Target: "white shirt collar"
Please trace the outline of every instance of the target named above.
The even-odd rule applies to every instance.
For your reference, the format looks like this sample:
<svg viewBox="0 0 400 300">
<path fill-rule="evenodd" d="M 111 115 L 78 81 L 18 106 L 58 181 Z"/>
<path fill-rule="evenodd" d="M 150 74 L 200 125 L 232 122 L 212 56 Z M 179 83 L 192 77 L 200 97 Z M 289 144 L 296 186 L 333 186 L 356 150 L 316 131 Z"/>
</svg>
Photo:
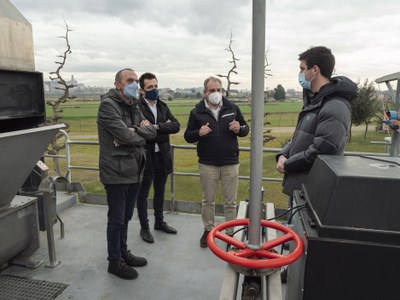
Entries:
<svg viewBox="0 0 400 300">
<path fill-rule="evenodd" d="M 157 100 L 151 101 L 151 102 L 145 98 L 143 96 L 143 98 L 147 104 L 148 106 L 152 107 L 156 106 L 157 102 Z"/>
<path fill-rule="evenodd" d="M 211 110 L 218 110 L 222 107 L 223 101 L 220 102 L 217 108 L 214 108 L 209 105 L 206 98 L 204 98 L 204 100 L 206 108 L 210 109 Z"/>
</svg>

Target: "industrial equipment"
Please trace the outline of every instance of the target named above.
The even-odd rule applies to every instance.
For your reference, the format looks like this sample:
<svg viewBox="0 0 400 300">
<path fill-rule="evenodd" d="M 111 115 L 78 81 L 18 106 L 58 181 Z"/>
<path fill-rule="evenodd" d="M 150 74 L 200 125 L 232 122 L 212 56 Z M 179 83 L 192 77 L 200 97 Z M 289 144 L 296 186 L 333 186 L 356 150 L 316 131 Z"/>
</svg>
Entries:
<svg viewBox="0 0 400 300">
<path fill-rule="evenodd" d="M 301 190 L 294 192 L 294 204 L 307 206 L 293 216 L 293 228 L 303 240 L 305 247 L 302 257 L 288 267 L 287 294 L 289 300 L 304 299 L 308 300 L 359 299 L 398 299 L 398 283 L 397 276 L 400 265 L 400 221 L 399 217 L 400 205 L 397 192 L 400 185 L 400 159 L 395 157 L 349 156 L 328 156 L 322 155 L 317 158 Z"/>
<path fill-rule="evenodd" d="M 32 171 L 43 155 L 52 138 L 64 125 L 57 125 L 45 126 L 45 105 L 42 73 L 34 71 L 33 49 L 31 25 L 9 1 L 0 1 L 0 28 L 1 32 L 0 63 L 0 203 L 0 266 L 6 264 L 11 260 L 21 263 L 31 267 L 36 267 L 38 263 L 29 261 L 29 256 L 39 248 L 37 199 L 33 197 L 22 196 L 17 194 Z"/>
</svg>

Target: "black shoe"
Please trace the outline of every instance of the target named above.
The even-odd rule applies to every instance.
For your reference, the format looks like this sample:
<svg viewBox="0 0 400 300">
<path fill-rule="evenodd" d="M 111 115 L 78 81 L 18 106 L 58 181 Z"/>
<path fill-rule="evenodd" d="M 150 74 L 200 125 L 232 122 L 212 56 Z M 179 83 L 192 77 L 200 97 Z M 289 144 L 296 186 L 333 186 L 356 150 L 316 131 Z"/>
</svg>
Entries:
<svg viewBox="0 0 400 300">
<path fill-rule="evenodd" d="M 200 240 L 200 247 L 204 248 L 208 247 L 207 238 L 208 235 L 210 231 L 206 230 L 205 230 Z"/>
<path fill-rule="evenodd" d="M 154 243 L 154 239 L 149 229 L 141 229 L 140 231 L 140 235 L 143 240 L 148 243 Z"/>
<path fill-rule="evenodd" d="M 109 262 L 108 268 L 108 272 L 117 276 L 120 278 L 130 280 L 137 279 L 138 275 L 137 271 L 133 268 L 129 267 L 121 258 L 119 261 L 115 262 Z"/>
<path fill-rule="evenodd" d="M 155 230 L 159 230 L 164 232 L 167 233 L 172 234 L 176 234 L 177 232 L 177 230 L 170 226 L 168 226 L 166 222 L 161 222 L 163 223 L 155 223 L 154 228 Z"/>
<path fill-rule="evenodd" d="M 122 255 L 122 258 L 126 264 L 127 265 L 131 267 L 141 267 L 147 265 L 147 261 L 145 258 L 137 256 L 132 255 L 129 249 L 127 252 Z"/>
</svg>

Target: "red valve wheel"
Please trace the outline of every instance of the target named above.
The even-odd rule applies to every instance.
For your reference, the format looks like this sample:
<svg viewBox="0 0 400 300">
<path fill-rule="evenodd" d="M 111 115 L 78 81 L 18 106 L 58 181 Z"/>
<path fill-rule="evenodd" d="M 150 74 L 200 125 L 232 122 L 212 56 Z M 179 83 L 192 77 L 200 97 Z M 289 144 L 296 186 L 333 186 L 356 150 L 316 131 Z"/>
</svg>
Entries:
<svg viewBox="0 0 400 300">
<path fill-rule="evenodd" d="M 207 240 L 210 250 L 217 256 L 223 260 L 234 265 L 254 269 L 259 269 L 278 268 L 289 264 L 297 260 L 302 255 L 303 249 L 303 243 L 299 236 L 291 229 L 276 222 L 261 220 L 261 226 L 278 230 L 285 233 L 279 237 L 272 240 L 268 241 L 261 245 L 259 249 L 255 250 L 249 249 L 247 244 L 221 232 L 225 229 L 238 226 L 248 226 L 249 222 L 249 219 L 237 219 L 220 224 L 212 229 L 208 235 Z M 287 242 L 293 240 L 295 244 L 295 249 L 287 255 L 280 254 L 270 251 L 270 249 Z M 235 250 L 224 251 L 215 244 L 215 239 L 221 240 L 233 246 Z"/>
</svg>

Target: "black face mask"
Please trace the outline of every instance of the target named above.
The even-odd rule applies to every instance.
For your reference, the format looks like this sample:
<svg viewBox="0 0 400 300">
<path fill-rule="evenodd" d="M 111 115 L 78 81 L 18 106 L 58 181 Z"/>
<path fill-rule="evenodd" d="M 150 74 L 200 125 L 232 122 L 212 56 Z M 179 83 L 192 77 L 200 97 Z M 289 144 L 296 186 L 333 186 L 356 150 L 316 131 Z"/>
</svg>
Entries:
<svg viewBox="0 0 400 300">
<path fill-rule="evenodd" d="M 145 94 L 145 98 L 149 100 L 153 100 L 151 101 L 157 100 L 158 96 L 158 89 L 152 89 L 154 90 L 146 91 Z"/>
</svg>

